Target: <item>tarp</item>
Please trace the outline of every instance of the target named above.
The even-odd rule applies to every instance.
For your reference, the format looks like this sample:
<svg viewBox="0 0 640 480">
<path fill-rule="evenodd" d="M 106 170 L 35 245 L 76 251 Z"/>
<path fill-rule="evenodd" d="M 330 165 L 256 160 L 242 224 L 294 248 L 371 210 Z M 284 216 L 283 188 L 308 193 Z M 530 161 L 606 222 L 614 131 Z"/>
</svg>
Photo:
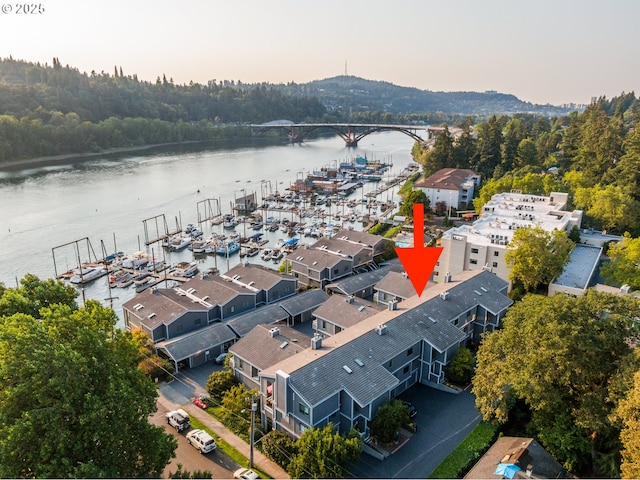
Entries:
<svg viewBox="0 0 640 480">
<path fill-rule="evenodd" d="M 496 475 L 500 475 L 509 479 L 513 479 L 516 473 L 522 469 L 515 464 L 511 463 L 499 463 L 496 469 L 493 473 Z"/>
<path fill-rule="evenodd" d="M 263 233 L 257 233 L 252 235 L 248 238 L 251 239 L 259 239 L 262 235 L 263 237 Z"/>
</svg>

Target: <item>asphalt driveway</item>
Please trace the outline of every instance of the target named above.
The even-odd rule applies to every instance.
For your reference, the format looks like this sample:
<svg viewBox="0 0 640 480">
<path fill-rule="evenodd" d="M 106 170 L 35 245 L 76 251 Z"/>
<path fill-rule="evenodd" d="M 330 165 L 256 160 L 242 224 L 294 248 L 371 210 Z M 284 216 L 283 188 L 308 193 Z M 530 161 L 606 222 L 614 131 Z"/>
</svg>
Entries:
<svg viewBox="0 0 640 480">
<path fill-rule="evenodd" d="M 416 407 L 418 412 L 414 420 L 418 426 L 418 430 L 404 446 L 382 461 L 365 454 L 362 455 L 360 461 L 351 470 L 352 476 L 360 478 L 426 478 L 468 434 L 480 420 L 480 416 L 475 406 L 475 398 L 468 390 L 457 394 L 448 393 L 419 384 L 411 388 L 400 397 L 410 402 Z"/>
</svg>

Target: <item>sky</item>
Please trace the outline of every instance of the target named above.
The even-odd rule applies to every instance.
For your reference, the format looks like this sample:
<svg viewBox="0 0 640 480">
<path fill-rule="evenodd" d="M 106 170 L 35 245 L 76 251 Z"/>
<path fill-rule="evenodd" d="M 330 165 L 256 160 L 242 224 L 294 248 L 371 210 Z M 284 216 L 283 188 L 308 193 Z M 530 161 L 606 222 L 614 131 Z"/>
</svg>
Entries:
<svg viewBox="0 0 640 480">
<path fill-rule="evenodd" d="M 430 91 L 496 91 L 515 95 L 522 100 L 540 104 L 589 103 L 593 97 L 611 97 L 632 91 L 640 95 L 640 0 L 324 0 L 320 1 L 290 0 L 108 0 L 35 0 L 43 12 L 26 15 L 18 13 L 22 4 L 0 0 L 0 57 L 52 64 L 53 57 L 83 72 L 112 72 L 117 65 L 127 75 L 137 74 L 140 79 L 152 81 L 163 74 L 179 83 L 231 80 L 245 82 L 302 83 L 346 74 Z"/>
</svg>

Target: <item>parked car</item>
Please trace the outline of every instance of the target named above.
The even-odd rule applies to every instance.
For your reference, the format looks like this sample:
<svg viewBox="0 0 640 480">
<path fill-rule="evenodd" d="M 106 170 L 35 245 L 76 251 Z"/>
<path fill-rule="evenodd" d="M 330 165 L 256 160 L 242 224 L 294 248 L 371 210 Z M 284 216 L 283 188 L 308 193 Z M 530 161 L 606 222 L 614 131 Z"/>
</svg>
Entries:
<svg viewBox="0 0 640 480">
<path fill-rule="evenodd" d="M 205 431 L 200 429 L 194 429 L 187 433 L 186 437 L 189 444 L 193 445 L 201 454 L 205 454 L 210 452 L 216 449 L 217 445 L 214 440 L 212 436 Z"/>
<path fill-rule="evenodd" d="M 229 353 L 225 352 L 218 355 L 215 359 L 216 364 L 223 364 L 228 354 Z"/>
<path fill-rule="evenodd" d="M 233 475 L 233 478 L 237 479 L 250 480 L 255 480 L 259 478 L 259 476 L 253 471 L 249 469 L 243 468 L 236 470 Z"/>
<path fill-rule="evenodd" d="M 179 432 L 186 429 L 190 427 L 190 418 L 188 413 L 182 409 L 176 409 L 178 410 L 171 411 L 166 414 L 167 423 L 173 427 Z"/>
<path fill-rule="evenodd" d="M 407 401 L 403 401 L 403 402 L 409 409 L 410 414 L 410 418 L 414 418 L 417 414 L 417 410 L 414 405 Z"/>
</svg>

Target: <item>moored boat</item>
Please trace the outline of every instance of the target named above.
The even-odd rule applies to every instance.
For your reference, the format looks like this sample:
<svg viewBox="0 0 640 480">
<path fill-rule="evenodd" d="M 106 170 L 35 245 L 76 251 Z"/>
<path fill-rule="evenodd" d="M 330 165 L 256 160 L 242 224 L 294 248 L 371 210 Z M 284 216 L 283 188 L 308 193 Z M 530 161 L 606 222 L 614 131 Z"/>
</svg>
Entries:
<svg viewBox="0 0 640 480">
<path fill-rule="evenodd" d="M 69 280 L 72 284 L 85 284 L 103 276 L 107 274 L 107 269 L 103 266 L 90 267 L 86 266 L 79 268 L 73 270 L 73 273 Z"/>
</svg>

